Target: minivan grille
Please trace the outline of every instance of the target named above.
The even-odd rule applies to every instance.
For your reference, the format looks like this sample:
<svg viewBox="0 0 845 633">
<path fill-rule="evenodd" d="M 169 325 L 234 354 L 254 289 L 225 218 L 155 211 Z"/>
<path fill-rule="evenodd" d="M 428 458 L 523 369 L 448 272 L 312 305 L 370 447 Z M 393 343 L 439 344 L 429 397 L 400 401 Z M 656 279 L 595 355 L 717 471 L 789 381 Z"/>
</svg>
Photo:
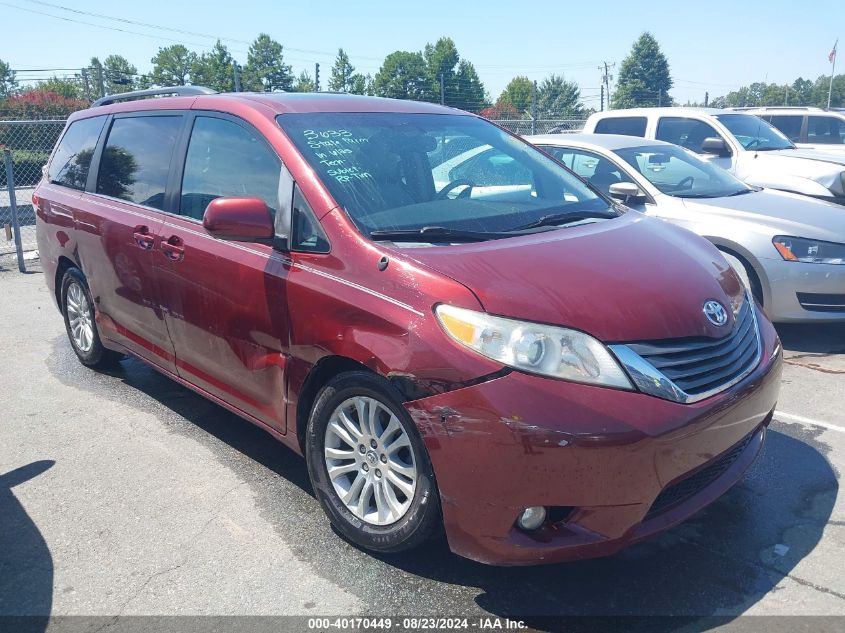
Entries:
<svg viewBox="0 0 845 633">
<path fill-rule="evenodd" d="M 666 487 L 657 497 L 646 515 L 645 519 L 649 519 L 694 496 L 714 482 L 733 465 L 759 431 L 759 427 L 734 446 L 716 458 L 704 467 L 679 481 Z"/>
<path fill-rule="evenodd" d="M 714 392 L 735 382 L 753 369 L 759 356 L 759 341 L 755 318 L 749 301 L 745 301 L 736 316 L 734 327 L 730 333 L 719 339 L 700 337 L 664 340 L 640 343 L 628 343 L 627 347 L 644 359 L 687 395 L 693 396 Z"/>
</svg>

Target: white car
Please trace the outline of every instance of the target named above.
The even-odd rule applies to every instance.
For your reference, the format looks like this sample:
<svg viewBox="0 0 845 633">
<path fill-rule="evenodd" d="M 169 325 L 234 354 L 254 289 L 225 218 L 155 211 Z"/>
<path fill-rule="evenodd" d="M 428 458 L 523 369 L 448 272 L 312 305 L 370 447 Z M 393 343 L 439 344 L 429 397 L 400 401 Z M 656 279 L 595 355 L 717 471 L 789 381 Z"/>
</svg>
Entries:
<svg viewBox="0 0 845 633">
<path fill-rule="evenodd" d="M 734 108 L 733 110 L 746 112 L 757 116 L 770 123 L 786 135 L 798 148 L 814 149 L 845 152 L 845 112 L 834 109 L 828 110 L 815 107 L 762 107 L 758 108 Z"/>
<path fill-rule="evenodd" d="M 845 321 L 845 210 L 836 205 L 804 196 L 749 186 L 699 158 L 693 153 L 668 143 L 615 135 L 542 135 L 525 137 L 528 141 L 545 150 L 604 194 L 624 201 L 628 207 L 688 229 L 706 238 L 719 248 L 764 308 L 770 319 L 776 322 L 801 321 Z"/>
<path fill-rule="evenodd" d="M 798 193 L 845 204 L 845 153 L 799 149 L 777 129 L 754 115 L 736 111 L 702 108 L 640 108 L 599 112 L 591 115 L 585 124 L 584 133 L 619 134 L 661 140 L 679 145 L 700 155 L 705 159 L 725 169 L 741 180 L 754 185 Z"/>
</svg>

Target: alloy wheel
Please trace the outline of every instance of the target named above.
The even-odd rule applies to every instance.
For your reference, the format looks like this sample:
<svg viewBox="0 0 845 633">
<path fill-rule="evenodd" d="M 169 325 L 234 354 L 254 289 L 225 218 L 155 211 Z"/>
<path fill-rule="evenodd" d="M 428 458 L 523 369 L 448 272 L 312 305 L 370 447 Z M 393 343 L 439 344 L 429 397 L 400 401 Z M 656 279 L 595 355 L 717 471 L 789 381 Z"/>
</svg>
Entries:
<svg viewBox="0 0 845 633">
<path fill-rule="evenodd" d="M 356 396 L 341 403 L 332 413 L 325 431 L 324 455 L 327 472 L 335 491 L 342 502 L 357 518 L 372 525 L 384 526 L 394 523 L 405 515 L 413 499 L 418 477 L 417 467 L 409 435 L 397 418 L 386 405 L 371 397 Z"/>
<path fill-rule="evenodd" d="M 94 325 L 89 303 L 86 295 L 80 284 L 75 281 L 68 285 L 66 293 L 66 310 L 72 339 L 77 348 L 84 353 L 90 352 L 94 342 Z"/>
</svg>

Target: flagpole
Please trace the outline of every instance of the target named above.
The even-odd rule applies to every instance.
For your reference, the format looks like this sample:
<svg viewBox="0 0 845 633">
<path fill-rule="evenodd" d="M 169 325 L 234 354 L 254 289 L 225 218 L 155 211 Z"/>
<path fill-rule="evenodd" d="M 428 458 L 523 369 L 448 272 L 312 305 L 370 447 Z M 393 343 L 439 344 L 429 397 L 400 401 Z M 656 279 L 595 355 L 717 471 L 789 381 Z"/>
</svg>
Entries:
<svg viewBox="0 0 845 633">
<path fill-rule="evenodd" d="M 832 66 L 828 97 L 827 108 L 829 111 L 831 104 L 831 99 L 833 79 L 835 74 L 835 64 L 837 55 L 838 37 L 834 47 L 834 53 L 832 62 Z"/>
</svg>

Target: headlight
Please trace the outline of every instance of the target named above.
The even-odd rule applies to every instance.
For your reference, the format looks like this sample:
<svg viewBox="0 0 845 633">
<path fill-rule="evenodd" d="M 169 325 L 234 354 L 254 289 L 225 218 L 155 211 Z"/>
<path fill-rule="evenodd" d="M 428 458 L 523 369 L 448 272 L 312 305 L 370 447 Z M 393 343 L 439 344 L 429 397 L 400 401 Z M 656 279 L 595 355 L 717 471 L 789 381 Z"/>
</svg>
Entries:
<svg viewBox="0 0 845 633">
<path fill-rule="evenodd" d="M 610 352 L 602 343 L 587 334 L 574 330 L 493 316 L 480 312 L 442 304 L 436 307 L 436 315 L 441 325 L 450 337 L 459 343 L 493 360 L 522 371 L 577 382 L 594 384 L 625 389 L 633 389 L 633 385 Z"/>
<path fill-rule="evenodd" d="M 773 240 L 773 244 L 784 260 L 799 262 L 833 264 L 845 264 L 845 244 L 787 236 L 776 236 Z"/>
</svg>

